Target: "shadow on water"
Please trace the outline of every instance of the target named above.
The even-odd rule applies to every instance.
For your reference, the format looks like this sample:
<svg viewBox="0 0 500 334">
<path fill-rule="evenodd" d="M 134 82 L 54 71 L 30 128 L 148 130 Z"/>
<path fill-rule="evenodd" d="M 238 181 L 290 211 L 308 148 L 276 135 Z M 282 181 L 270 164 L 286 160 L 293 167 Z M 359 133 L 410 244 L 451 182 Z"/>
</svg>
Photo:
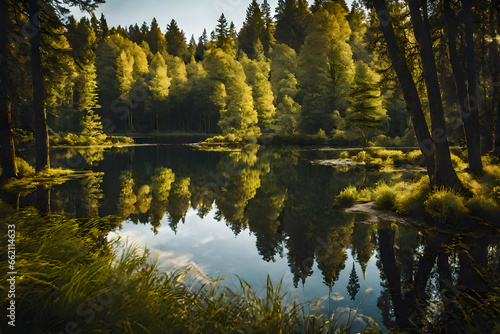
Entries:
<svg viewBox="0 0 500 334">
<path fill-rule="evenodd" d="M 336 304 L 354 308 L 363 298 L 360 286 L 367 278 L 367 268 L 375 262 L 378 276 L 372 274 L 368 279 L 377 290 L 376 309 L 366 313 L 388 328 L 399 331 L 454 332 L 500 332 L 499 237 L 494 235 L 442 233 L 384 221 L 367 225 L 365 216 L 348 212 L 332 206 L 335 196 L 349 184 L 360 188 L 372 186 L 381 179 L 389 180 L 412 179 L 411 172 L 383 172 L 362 168 L 337 168 L 311 164 L 315 152 L 302 153 L 295 150 L 280 150 L 255 146 L 229 152 L 203 152 L 179 144 L 130 147 L 97 153 L 62 149 L 53 150 L 51 159 L 63 165 L 78 162 L 78 168 L 91 168 L 95 173 L 82 178 L 47 188 L 39 186 L 29 194 L 2 194 L 2 199 L 14 206 L 38 206 L 44 212 L 58 212 L 70 217 L 83 218 L 118 216 L 127 223 L 150 227 L 153 236 L 170 230 L 177 234 L 180 223 L 188 225 L 192 219 L 223 222 L 236 238 L 245 232 L 254 236 L 255 247 L 261 262 L 272 263 L 281 259 L 286 262 L 294 288 L 304 287 L 316 275 L 320 280 L 313 284 L 325 286 L 330 293 L 327 300 L 321 303 L 324 310 L 335 293 L 345 296 L 345 303 Z"/>
</svg>

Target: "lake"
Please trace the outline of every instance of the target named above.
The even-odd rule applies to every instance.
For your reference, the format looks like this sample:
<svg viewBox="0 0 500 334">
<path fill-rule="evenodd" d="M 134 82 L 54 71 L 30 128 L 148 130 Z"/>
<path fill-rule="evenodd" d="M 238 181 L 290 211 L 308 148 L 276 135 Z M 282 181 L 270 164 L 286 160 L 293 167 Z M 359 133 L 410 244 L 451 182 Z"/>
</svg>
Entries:
<svg viewBox="0 0 500 334">
<path fill-rule="evenodd" d="M 70 168 L 84 168 L 94 172 L 79 179 L 21 195 L 3 194 L 4 199 L 20 206 L 35 205 L 42 197 L 49 201 L 51 211 L 79 218 L 115 215 L 123 221 L 120 228 L 109 232 L 108 239 L 119 237 L 148 248 L 153 256 L 159 255 L 159 263 L 165 271 L 190 266 L 200 280 L 224 278 L 227 285 L 239 286 L 238 277 L 245 280 L 258 292 L 265 287 L 268 275 L 275 284 L 281 280 L 291 299 L 307 303 L 320 314 L 335 311 L 337 315 L 356 310 L 358 317 L 354 318 L 353 333 L 363 329 L 367 316 L 387 329 L 396 326 L 408 326 L 409 319 L 420 328 L 432 322 L 453 320 L 453 308 L 460 293 L 469 289 L 488 290 L 475 272 L 478 266 L 487 271 L 500 273 L 498 237 L 488 234 L 471 234 L 455 235 L 444 229 L 427 229 L 380 220 L 376 224 L 368 214 L 348 212 L 334 205 L 335 196 L 347 186 L 370 187 L 381 181 L 411 180 L 426 174 L 417 169 L 381 170 L 359 166 L 333 166 L 327 162 L 340 156 L 341 149 L 307 149 L 254 146 L 224 151 L 201 151 L 195 145 L 150 143 L 144 138 L 144 144 L 107 150 L 55 148 L 51 151 L 52 165 Z"/>
</svg>

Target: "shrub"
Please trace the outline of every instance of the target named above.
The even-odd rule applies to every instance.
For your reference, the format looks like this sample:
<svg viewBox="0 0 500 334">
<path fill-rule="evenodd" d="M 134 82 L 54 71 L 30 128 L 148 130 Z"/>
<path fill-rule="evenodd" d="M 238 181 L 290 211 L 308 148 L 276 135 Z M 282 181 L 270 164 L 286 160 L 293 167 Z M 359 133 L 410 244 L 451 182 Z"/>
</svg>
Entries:
<svg viewBox="0 0 500 334">
<path fill-rule="evenodd" d="M 16 164 L 18 169 L 19 175 L 20 176 L 25 177 L 30 176 L 35 174 L 35 169 L 31 166 L 23 159 L 17 156 L 16 157 Z"/>
<path fill-rule="evenodd" d="M 379 183 L 375 189 L 372 196 L 376 204 L 379 208 L 391 210 L 395 207 L 396 199 L 396 192 L 393 188 L 388 185 L 384 183 Z"/>
<path fill-rule="evenodd" d="M 416 196 L 410 191 L 406 191 L 399 193 L 396 202 L 395 206 L 397 214 L 406 215 L 415 215 L 419 213 L 422 207 L 422 204 Z"/>
<path fill-rule="evenodd" d="M 392 138 L 384 135 L 379 135 L 375 137 L 370 141 L 370 145 L 376 147 L 397 147 L 402 145 L 401 138 L 399 137 Z"/>
<path fill-rule="evenodd" d="M 225 137 L 224 137 L 220 135 L 217 135 L 206 139 L 205 142 L 206 143 L 210 144 L 213 143 L 222 143 L 226 141 Z"/>
<path fill-rule="evenodd" d="M 423 159 L 422 152 L 419 150 L 413 150 L 415 151 L 411 151 L 406 154 L 406 158 L 409 162 L 413 164 L 417 164 L 422 165 L 423 163 Z"/>
<path fill-rule="evenodd" d="M 404 155 L 402 151 L 398 150 L 391 150 L 383 149 L 379 149 L 374 151 L 374 155 L 384 160 L 391 158 L 397 160 L 402 160 L 404 159 Z"/>
<path fill-rule="evenodd" d="M 335 197 L 335 200 L 338 205 L 345 206 L 350 206 L 354 204 L 358 196 L 358 191 L 356 187 L 351 185 L 350 185 L 339 193 L 340 194 Z"/>
<path fill-rule="evenodd" d="M 434 217 L 439 218 L 441 222 L 455 222 L 458 217 L 465 215 L 468 211 L 464 204 L 462 197 L 454 191 L 446 188 L 442 188 L 435 191 L 431 194 L 425 202 L 425 210 Z"/>
<path fill-rule="evenodd" d="M 481 195 L 479 196 L 475 196 L 467 200 L 465 204 L 466 206 L 470 211 L 470 213 L 476 216 L 481 215 L 482 212 L 487 211 L 491 211 L 497 209 L 497 203 L 499 202 L 495 202 L 494 199 L 490 199 Z"/>
<path fill-rule="evenodd" d="M 422 210 L 423 204 L 430 188 L 429 187 L 429 180 L 428 176 L 423 176 L 417 181 L 413 183 L 407 183 L 403 182 L 398 184 L 398 194 L 395 207 L 398 214 L 405 215 L 418 215 Z"/>
<path fill-rule="evenodd" d="M 345 151 L 341 151 L 343 152 L 340 152 L 339 157 L 342 159 L 347 159 L 351 156 L 349 156 L 349 152 Z"/>
<path fill-rule="evenodd" d="M 356 155 L 357 156 L 353 159 L 358 162 L 363 162 L 367 163 L 367 162 L 371 161 L 371 156 L 365 151 L 361 151 Z"/>
</svg>

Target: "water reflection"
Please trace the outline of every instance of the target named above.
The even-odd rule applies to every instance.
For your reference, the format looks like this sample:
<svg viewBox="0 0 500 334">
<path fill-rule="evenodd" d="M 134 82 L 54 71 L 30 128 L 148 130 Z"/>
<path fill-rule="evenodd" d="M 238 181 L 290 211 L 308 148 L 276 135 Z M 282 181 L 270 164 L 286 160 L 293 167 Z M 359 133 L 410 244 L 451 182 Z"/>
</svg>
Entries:
<svg viewBox="0 0 500 334">
<path fill-rule="evenodd" d="M 499 284 L 498 237 L 486 237 L 444 234 L 426 230 L 420 231 L 413 227 L 397 226 L 388 222 L 378 223 L 377 232 L 381 274 L 381 278 L 384 289 L 378 300 L 378 306 L 382 313 L 384 325 L 390 328 L 396 327 L 402 330 L 414 328 L 424 328 L 430 332 L 474 333 L 497 332 L 500 328 L 498 313 Z"/>
<path fill-rule="evenodd" d="M 412 328 L 426 328 L 430 331 L 462 332 L 464 328 L 490 329 L 500 325 L 492 320 L 500 312 L 487 306 L 498 307 L 499 277 L 499 238 L 494 236 L 455 235 L 384 222 L 366 224 L 364 216 L 346 212 L 333 206 L 335 196 L 349 184 L 358 187 L 371 186 L 381 179 L 413 177 L 408 173 L 384 173 L 363 168 L 337 168 L 310 164 L 315 153 L 292 150 L 281 150 L 251 146 L 234 152 L 202 152 L 186 146 L 142 146 L 94 154 L 60 150 L 52 152 L 54 161 L 76 161 L 95 172 L 82 178 L 49 188 L 40 187 L 29 195 L 2 194 L 5 200 L 22 205 L 38 205 L 47 211 L 60 212 L 72 217 L 85 218 L 114 215 L 134 224 L 146 226 L 161 237 L 165 227 L 177 234 L 180 225 L 194 219 L 187 214 L 195 211 L 198 220 L 205 222 L 220 221 L 236 236 L 250 232 L 254 237 L 252 246 L 265 263 L 285 261 L 295 288 L 306 285 L 313 275 L 317 275 L 330 295 L 345 296 L 345 305 L 356 306 L 366 295 L 366 282 L 376 289 L 378 313 L 367 312 L 389 328 L 398 328 L 403 331 Z M 376 254 L 379 276 L 367 276 L 368 266 Z M 331 153 L 319 152 L 322 158 L 332 158 Z M 222 266 L 225 254 L 221 251 L 217 256 L 222 257 Z M 468 316 L 466 325 L 462 320 L 464 314 Z M 263 278 L 267 272 L 257 272 Z M 249 267 L 257 262 L 247 262 Z"/>
</svg>

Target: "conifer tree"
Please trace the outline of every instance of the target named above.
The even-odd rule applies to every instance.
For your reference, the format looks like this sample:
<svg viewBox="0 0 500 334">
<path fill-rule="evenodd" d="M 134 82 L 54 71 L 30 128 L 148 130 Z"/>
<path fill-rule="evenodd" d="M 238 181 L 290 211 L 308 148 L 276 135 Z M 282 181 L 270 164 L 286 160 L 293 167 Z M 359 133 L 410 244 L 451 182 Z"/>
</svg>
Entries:
<svg viewBox="0 0 500 334">
<path fill-rule="evenodd" d="M 383 106 L 383 99 L 380 93 L 379 76 L 373 71 L 363 61 L 357 61 L 355 65 L 355 71 L 354 80 L 349 95 L 351 106 L 347 114 L 345 122 L 347 131 L 361 135 L 365 144 L 371 138 L 379 134 L 385 133 L 388 129 L 388 118 L 385 110 Z"/>
<path fill-rule="evenodd" d="M 258 4 L 256 0 L 252 0 L 252 1 L 247 10 L 246 17 L 242 28 L 239 33 L 238 39 L 239 43 L 239 48 L 247 54 L 250 59 L 255 59 L 256 55 L 254 49 L 254 47 L 258 40 L 261 40 L 264 34 L 265 28 L 265 24 L 262 13 Z"/>
<path fill-rule="evenodd" d="M 338 3 L 328 2 L 314 14 L 314 20 L 311 24 L 311 29 L 299 56 L 297 76 L 299 87 L 299 102 L 302 106 L 301 127 L 305 133 L 317 133 L 320 129 L 329 132 L 337 126 L 338 114 L 344 117 L 347 107 L 347 94 L 353 74 L 353 64 L 351 50 L 347 42 L 350 35 L 349 25 L 345 18 L 346 13 Z"/>
<path fill-rule="evenodd" d="M 191 57 L 195 57 L 196 56 L 196 52 L 197 46 L 196 41 L 194 37 L 194 35 L 192 35 L 190 41 L 188 45 L 188 54 L 190 59 L 189 63 L 191 61 Z"/>
<path fill-rule="evenodd" d="M 264 25 L 264 29 L 261 34 L 260 39 L 262 43 L 265 54 L 268 56 L 271 48 L 275 43 L 274 32 L 275 34 L 275 23 L 272 16 L 271 12 L 271 8 L 267 0 L 264 0 L 261 6 L 261 10 L 263 17 Z"/>
<path fill-rule="evenodd" d="M 227 52 L 231 49 L 230 36 L 230 32 L 228 27 L 228 23 L 223 13 L 218 19 L 213 38 L 217 47 Z"/>
<path fill-rule="evenodd" d="M 172 20 L 168 26 L 166 32 L 165 37 L 167 44 L 167 52 L 172 55 L 182 58 L 186 62 L 188 62 L 190 57 L 188 57 L 188 49 L 185 37 L 184 32 L 180 30 L 175 20 Z"/>
<path fill-rule="evenodd" d="M 198 42 L 196 49 L 196 52 L 195 57 L 196 61 L 200 61 L 204 59 L 204 53 L 208 43 L 208 38 L 206 29 L 204 29 L 202 35 L 199 37 Z"/>
<path fill-rule="evenodd" d="M 152 53 L 155 54 L 158 52 L 162 52 L 166 50 L 168 46 L 164 36 L 159 27 L 157 20 L 153 18 L 149 31 L 146 33 L 145 40 L 148 44 Z"/>
</svg>

